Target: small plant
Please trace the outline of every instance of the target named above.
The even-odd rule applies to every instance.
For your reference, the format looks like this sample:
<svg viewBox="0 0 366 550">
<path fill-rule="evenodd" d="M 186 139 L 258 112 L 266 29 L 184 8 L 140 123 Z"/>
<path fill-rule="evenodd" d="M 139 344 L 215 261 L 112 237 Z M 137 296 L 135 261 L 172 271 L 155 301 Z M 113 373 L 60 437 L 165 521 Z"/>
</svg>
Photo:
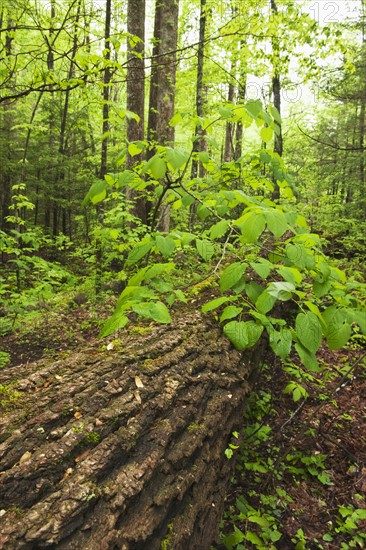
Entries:
<svg viewBox="0 0 366 550">
<path fill-rule="evenodd" d="M 9 353 L 2 351 L 0 351 L 0 369 L 7 365 L 10 361 L 11 358 Z"/>
<path fill-rule="evenodd" d="M 22 394 L 20 392 L 13 390 L 14 383 L 7 385 L 0 384 L 0 404 L 2 408 L 6 411 L 12 408 L 18 401 Z"/>
<path fill-rule="evenodd" d="M 85 435 L 84 440 L 84 442 L 87 443 L 97 444 L 100 440 L 100 435 L 96 432 L 89 432 Z"/>
<path fill-rule="evenodd" d="M 354 508 L 354 505 L 347 505 L 339 506 L 337 522 L 338 526 L 334 529 L 335 533 L 340 533 L 351 538 L 349 545 L 343 543 L 342 549 L 359 547 L 364 548 L 366 541 L 366 508 Z"/>
</svg>

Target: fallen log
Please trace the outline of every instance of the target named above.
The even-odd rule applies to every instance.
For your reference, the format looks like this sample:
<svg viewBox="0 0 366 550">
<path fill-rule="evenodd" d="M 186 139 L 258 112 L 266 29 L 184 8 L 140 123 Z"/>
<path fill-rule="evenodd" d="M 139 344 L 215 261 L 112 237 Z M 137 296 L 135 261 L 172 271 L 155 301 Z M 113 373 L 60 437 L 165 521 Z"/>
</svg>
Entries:
<svg viewBox="0 0 366 550">
<path fill-rule="evenodd" d="M 197 313 L 175 321 L 173 325 L 148 327 L 142 336 L 124 332 L 120 341 L 114 342 L 112 351 L 99 341 L 82 351 L 57 360 L 44 360 L 1 370 L 1 384 L 11 384 L 15 399 L 0 419 L 0 548 L 12 549 L 27 548 L 148 550 L 162 549 L 207 550 L 216 538 L 226 492 L 234 463 L 226 459 L 224 452 L 231 438 L 232 431 L 240 427 L 252 371 L 261 360 L 260 349 L 242 354 L 235 350 L 212 322 Z"/>
</svg>

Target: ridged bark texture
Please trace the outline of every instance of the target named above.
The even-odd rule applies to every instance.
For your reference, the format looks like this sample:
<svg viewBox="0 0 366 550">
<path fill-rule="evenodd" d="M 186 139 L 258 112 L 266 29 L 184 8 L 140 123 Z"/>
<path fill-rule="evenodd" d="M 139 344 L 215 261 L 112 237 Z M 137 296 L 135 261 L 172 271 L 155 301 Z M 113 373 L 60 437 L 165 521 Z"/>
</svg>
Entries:
<svg viewBox="0 0 366 550">
<path fill-rule="evenodd" d="M 106 350 L 106 343 L 98 341 L 87 349 L 59 360 L 45 360 L 2 370 L 2 384 L 15 383 L 12 389 L 22 395 L 0 419 L 0 548 L 13 549 L 55 548 L 69 550 L 102 550 L 106 549 L 135 550 L 175 549 L 208 550 L 215 539 L 234 462 L 223 455 L 233 431 L 240 427 L 247 394 L 250 388 L 249 378 L 262 353 L 261 349 L 242 354 L 233 348 L 209 319 L 195 313 L 176 319 L 172 325 L 148 327 L 145 335 L 124 332 L 112 351 Z"/>
</svg>

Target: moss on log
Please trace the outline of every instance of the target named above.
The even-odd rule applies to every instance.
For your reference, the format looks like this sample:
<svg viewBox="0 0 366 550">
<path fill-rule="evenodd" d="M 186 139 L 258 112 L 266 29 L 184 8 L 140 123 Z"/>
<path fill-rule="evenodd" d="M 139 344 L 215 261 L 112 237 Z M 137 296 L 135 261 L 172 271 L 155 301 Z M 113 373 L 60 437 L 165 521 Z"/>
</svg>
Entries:
<svg viewBox="0 0 366 550">
<path fill-rule="evenodd" d="M 43 360 L 1 371 L 2 384 L 11 384 L 15 399 L 0 419 L 0 548 L 12 549 L 27 548 L 147 550 L 163 549 L 208 550 L 215 539 L 233 463 L 225 458 L 224 452 L 233 431 L 240 426 L 247 393 L 250 389 L 249 376 L 260 360 L 261 350 L 239 354 L 208 319 L 197 314 L 174 321 L 173 325 L 153 327 L 139 337 L 123 332 L 121 342 L 108 351 L 104 343 L 98 342 L 79 352 L 55 361 Z"/>
</svg>

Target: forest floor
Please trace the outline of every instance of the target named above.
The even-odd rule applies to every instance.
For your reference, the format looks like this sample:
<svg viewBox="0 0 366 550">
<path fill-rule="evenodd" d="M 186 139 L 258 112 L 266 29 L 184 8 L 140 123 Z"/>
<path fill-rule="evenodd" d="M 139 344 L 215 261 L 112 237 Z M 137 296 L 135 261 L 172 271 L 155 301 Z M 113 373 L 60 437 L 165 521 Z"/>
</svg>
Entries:
<svg viewBox="0 0 366 550">
<path fill-rule="evenodd" d="M 324 368 L 322 374 L 308 373 L 299 380 L 296 368 L 285 371 L 278 361 L 272 358 L 257 378 L 245 422 L 244 434 L 230 450 L 237 459 L 237 473 L 227 497 L 226 513 L 222 525 L 223 544 L 216 548 L 297 550 L 322 548 L 328 550 L 366 547 L 366 369 L 363 350 L 360 345 L 354 345 L 345 350 L 330 352 L 326 347 L 320 350 L 319 359 Z M 11 365 L 25 364 L 45 356 L 56 358 L 81 349 L 97 338 L 101 323 L 110 309 L 108 303 L 97 307 L 73 302 L 63 309 L 45 310 L 41 316 L 2 339 L 2 350 L 10 354 Z M 130 328 L 139 335 L 139 326 Z"/>
</svg>

